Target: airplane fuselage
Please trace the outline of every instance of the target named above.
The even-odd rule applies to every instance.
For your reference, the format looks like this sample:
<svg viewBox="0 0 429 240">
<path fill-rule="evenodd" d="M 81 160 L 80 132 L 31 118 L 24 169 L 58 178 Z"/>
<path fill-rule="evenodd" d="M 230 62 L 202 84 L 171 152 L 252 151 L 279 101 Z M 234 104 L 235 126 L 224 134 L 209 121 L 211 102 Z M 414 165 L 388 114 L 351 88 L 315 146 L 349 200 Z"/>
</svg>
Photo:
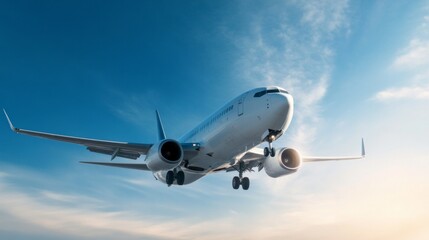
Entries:
<svg viewBox="0 0 429 240">
<path fill-rule="evenodd" d="M 192 130 L 179 139 L 180 142 L 197 142 L 201 143 L 201 147 L 196 155 L 188 159 L 184 159 L 185 164 L 182 168 L 185 174 L 185 180 L 184 184 L 192 183 L 205 175 L 217 170 L 227 168 L 233 165 L 249 150 L 264 142 L 269 134 L 275 133 L 276 138 L 280 137 L 287 129 L 291 122 L 293 115 L 294 104 L 292 96 L 283 89 L 277 87 L 259 88 L 251 90 L 241 95 L 229 102 Z M 162 182 L 166 181 L 166 175 L 167 171 L 154 172 L 155 177 Z M 194 163 L 198 163 L 198 167 L 193 166 Z"/>
</svg>

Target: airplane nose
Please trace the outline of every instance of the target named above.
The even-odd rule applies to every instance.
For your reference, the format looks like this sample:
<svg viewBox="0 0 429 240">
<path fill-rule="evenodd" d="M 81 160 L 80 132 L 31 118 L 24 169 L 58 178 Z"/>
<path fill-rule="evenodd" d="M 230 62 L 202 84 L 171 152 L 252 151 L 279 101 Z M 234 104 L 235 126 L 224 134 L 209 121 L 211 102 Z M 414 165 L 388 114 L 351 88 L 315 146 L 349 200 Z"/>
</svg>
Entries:
<svg viewBox="0 0 429 240">
<path fill-rule="evenodd" d="M 293 96 L 287 93 L 281 93 L 279 94 L 273 94 L 271 100 L 272 105 L 276 108 L 283 111 L 288 111 L 289 108 L 293 107 L 294 103 Z"/>
<path fill-rule="evenodd" d="M 278 94 L 273 94 L 270 100 L 270 104 L 272 108 L 273 112 L 273 116 L 278 124 L 275 124 L 282 127 L 276 129 L 286 129 L 289 125 L 292 119 L 294 108 L 294 101 L 293 96 L 287 93 L 280 93 Z"/>
<path fill-rule="evenodd" d="M 291 94 L 286 94 L 287 99 L 289 107 L 293 109 L 294 104 L 294 100 Z"/>
</svg>

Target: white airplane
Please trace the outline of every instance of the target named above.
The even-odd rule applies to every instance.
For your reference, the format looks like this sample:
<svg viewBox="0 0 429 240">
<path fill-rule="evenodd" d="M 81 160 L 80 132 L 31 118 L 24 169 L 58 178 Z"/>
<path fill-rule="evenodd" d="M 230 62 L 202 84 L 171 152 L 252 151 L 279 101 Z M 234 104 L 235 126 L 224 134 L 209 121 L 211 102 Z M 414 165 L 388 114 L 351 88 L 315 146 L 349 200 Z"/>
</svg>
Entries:
<svg viewBox="0 0 429 240">
<path fill-rule="evenodd" d="M 276 140 L 287 130 L 293 117 L 294 103 L 293 97 L 285 90 L 279 87 L 264 87 L 247 91 L 229 102 L 192 130 L 177 140 L 167 138 L 158 111 L 156 112 L 159 140 L 155 143 L 146 144 L 110 141 L 83 138 L 26 130 L 14 127 L 5 110 L 4 112 L 11 128 L 14 132 L 34 136 L 83 145 L 90 151 L 110 155 L 112 161 L 117 157 L 137 160 L 141 155 L 145 155 L 144 163 L 82 162 L 83 163 L 151 171 L 156 179 L 170 186 L 173 184 L 178 185 L 189 184 L 211 173 L 237 171 L 239 175 L 232 178 L 232 187 L 237 190 L 241 185 L 244 190 L 249 189 L 250 182 L 248 177 L 243 177 L 243 173 L 257 167 L 260 172 L 263 168 L 268 176 L 275 178 L 294 173 L 300 168 L 303 162 L 361 159 L 365 157 L 364 141 L 362 139 L 360 156 L 333 157 L 302 157 L 297 149 L 289 148 L 281 148 L 276 150 L 272 146 L 272 142 Z M 265 141 L 269 146 L 262 149 L 256 147 Z"/>
</svg>

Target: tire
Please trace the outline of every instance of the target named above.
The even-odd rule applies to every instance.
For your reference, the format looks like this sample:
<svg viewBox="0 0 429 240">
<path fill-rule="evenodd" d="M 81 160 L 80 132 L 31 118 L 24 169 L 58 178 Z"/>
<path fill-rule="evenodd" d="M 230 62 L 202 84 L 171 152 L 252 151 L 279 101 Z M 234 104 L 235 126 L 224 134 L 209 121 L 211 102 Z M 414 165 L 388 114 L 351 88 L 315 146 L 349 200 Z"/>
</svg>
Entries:
<svg viewBox="0 0 429 240">
<path fill-rule="evenodd" d="M 248 177 L 244 177 L 241 182 L 241 183 L 243 190 L 248 190 L 250 186 L 250 181 Z"/>
<path fill-rule="evenodd" d="M 270 152 L 267 146 L 266 148 L 265 146 L 264 151 L 264 156 L 267 157 L 270 155 Z"/>
<path fill-rule="evenodd" d="M 178 171 L 180 172 L 177 172 L 176 176 L 176 180 L 178 185 L 183 185 L 185 180 L 185 175 L 183 171 Z"/>
<path fill-rule="evenodd" d="M 275 153 L 276 153 L 274 148 L 272 148 L 270 152 L 271 157 L 275 157 Z"/>
<path fill-rule="evenodd" d="M 173 171 L 168 171 L 166 175 L 166 184 L 169 186 L 173 184 L 174 180 L 174 175 Z"/>
<path fill-rule="evenodd" d="M 240 185 L 240 181 L 239 177 L 235 176 L 232 180 L 232 185 L 233 189 L 238 189 Z"/>
</svg>

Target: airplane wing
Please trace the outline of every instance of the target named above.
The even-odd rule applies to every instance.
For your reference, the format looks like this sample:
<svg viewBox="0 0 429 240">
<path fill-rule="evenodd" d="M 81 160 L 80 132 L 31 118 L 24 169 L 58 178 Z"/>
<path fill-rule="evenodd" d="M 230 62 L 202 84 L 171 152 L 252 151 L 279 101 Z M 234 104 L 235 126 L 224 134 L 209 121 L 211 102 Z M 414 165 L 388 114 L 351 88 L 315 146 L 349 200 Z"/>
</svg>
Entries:
<svg viewBox="0 0 429 240">
<path fill-rule="evenodd" d="M 17 133 L 60 141 L 83 145 L 90 151 L 93 152 L 110 155 L 112 160 L 116 157 L 122 157 L 134 160 L 147 153 L 153 144 L 149 144 L 133 143 L 112 141 L 93 139 L 70 136 L 48 133 L 29 130 L 22 129 L 14 127 L 9 117 L 4 109 L 3 109 L 11 129 Z M 199 149 L 199 144 L 193 143 L 184 143 L 181 144 L 184 151 L 185 157 L 191 157 L 197 153 L 195 152 Z"/>
<path fill-rule="evenodd" d="M 99 165 L 115 167 L 131 169 L 141 170 L 150 171 L 146 164 L 134 164 L 120 163 L 102 162 L 90 162 L 82 161 L 79 163 L 90 164 Z"/>
<path fill-rule="evenodd" d="M 303 162 L 311 162 L 330 161 L 349 160 L 354 160 L 361 159 L 365 158 L 365 150 L 364 141 L 362 137 L 361 144 L 361 155 L 359 156 L 349 156 L 331 157 L 314 157 L 312 156 L 302 157 Z"/>
<path fill-rule="evenodd" d="M 239 160 L 243 162 L 243 168 L 251 172 L 254 167 L 258 167 L 258 171 L 263 170 L 263 163 L 265 159 L 263 152 L 263 149 L 258 148 L 254 148 L 245 153 L 244 156 Z M 361 159 L 365 158 L 365 150 L 364 141 L 362 138 L 361 147 L 361 156 L 343 156 L 325 157 L 303 156 L 302 159 L 303 162 L 314 162 L 331 161 L 350 160 L 354 160 Z M 216 169 L 216 171 L 224 170 L 228 172 L 238 170 L 239 166 L 238 167 L 239 162 L 231 167 L 220 169 Z"/>
</svg>

